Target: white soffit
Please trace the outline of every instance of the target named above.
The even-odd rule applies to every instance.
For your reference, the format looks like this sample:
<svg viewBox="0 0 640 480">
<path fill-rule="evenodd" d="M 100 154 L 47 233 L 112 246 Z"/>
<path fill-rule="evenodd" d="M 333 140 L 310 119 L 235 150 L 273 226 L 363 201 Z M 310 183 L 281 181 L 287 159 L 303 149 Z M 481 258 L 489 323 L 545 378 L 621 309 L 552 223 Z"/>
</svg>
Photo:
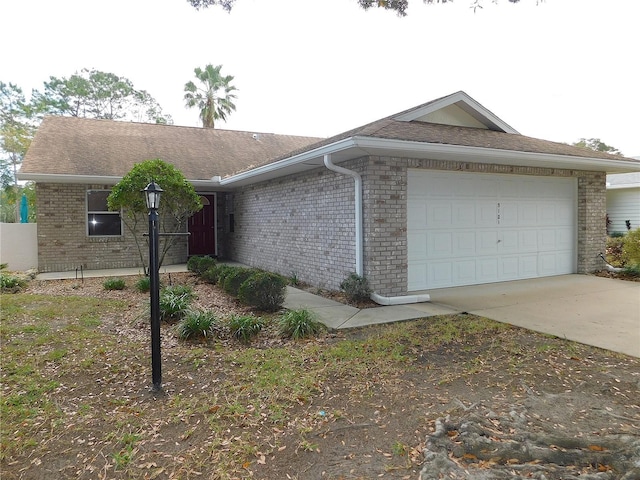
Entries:
<svg viewBox="0 0 640 480">
<path fill-rule="evenodd" d="M 518 134 L 519 132 L 498 117 L 464 92 L 461 91 L 412 110 L 396 116 L 392 119 L 399 121 L 427 121 L 438 120 L 433 123 L 444 123 L 443 121 L 447 116 L 452 117 L 450 125 L 459 125 L 460 115 L 453 113 L 458 109 L 466 114 L 480 126 L 488 129 L 510 133 Z M 458 107 L 455 109 L 447 108 L 452 106 Z M 473 126 L 466 123 L 464 126 Z M 442 110 L 442 115 L 437 113 Z"/>
</svg>

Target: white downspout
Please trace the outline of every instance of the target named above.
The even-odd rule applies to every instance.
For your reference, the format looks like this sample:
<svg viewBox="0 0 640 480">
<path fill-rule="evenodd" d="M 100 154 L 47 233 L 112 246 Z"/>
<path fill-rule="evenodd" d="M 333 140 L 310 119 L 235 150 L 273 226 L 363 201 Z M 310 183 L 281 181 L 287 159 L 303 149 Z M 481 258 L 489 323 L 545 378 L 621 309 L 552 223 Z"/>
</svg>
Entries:
<svg viewBox="0 0 640 480">
<path fill-rule="evenodd" d="M 356 273 L 363 277 L 363 212 L 362 181 L 361 175 L 356 172 L 336 165 L 332 163 L 330 154 L 324 154 L 324 165 L 330 170 L 353 177 L 355 185 L 355 233 Z M 370 297 L 375 302 L 382 305 L 395 305 L 426 302 L 431 300 L 429 294 L 389 297 L 385 297 L 373 292 Z"/>
<path fill-rule="evenodd" d="M 363 202 L 362 195 L 362 178 L 357 172 L 338 166 L 332 163 L 330 154 L 324 154 L 324 165 L 330 170 L 353 177 L 355 186 L 355 260 L 356 272 L 359 276 L 363 276 L 363 229 L 362 206 Z"/>
</svg>

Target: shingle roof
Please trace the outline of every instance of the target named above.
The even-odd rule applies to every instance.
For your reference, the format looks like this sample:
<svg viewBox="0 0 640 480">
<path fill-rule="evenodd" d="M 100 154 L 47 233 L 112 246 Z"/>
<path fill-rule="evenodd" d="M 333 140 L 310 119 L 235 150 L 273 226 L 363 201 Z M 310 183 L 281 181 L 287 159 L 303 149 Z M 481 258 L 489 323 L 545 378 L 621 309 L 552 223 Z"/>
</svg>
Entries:
<svg viewBox="0 0 640 480">
<path fill-rule="evenodd" d="M 388 117 L 323 140 L 294 152 L 295 154 L 334 143 L 352 137 L 366 137 L 395 140 L 463 146 L 534 153 L 563 155 L 587 158 L 616 159 L 632 160 L 623 156 L 609 154 L 571 145 L 528 137 L 523 135 L 485 129 L 465 127 L 415 121 L 408 122 L 395 120 Z M 286 158 L 287 155 L 279 158 Z"/>
<path fill-rule="evenodd" d="M 41 174 L 122 177 L 137 163 L 145 160 L 159 158 L 176 166 L 188 180 L 207 180 L 216 175 L 225 176 L 247 168 L 268 163 L 274 158 L 317 141 L 318 137 L 307 137 L 236 131 L 101 120 L 58 116 L 48 116 L 43 120 L 22 164 L 21 173 Z"/>
</svg>

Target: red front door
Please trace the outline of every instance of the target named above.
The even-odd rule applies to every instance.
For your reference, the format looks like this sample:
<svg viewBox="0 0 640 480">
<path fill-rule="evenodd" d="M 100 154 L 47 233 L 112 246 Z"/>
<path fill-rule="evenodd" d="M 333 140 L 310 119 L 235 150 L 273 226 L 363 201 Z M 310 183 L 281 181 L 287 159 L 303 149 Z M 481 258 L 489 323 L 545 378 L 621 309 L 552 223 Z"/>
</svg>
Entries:
<svg viewBox="0 0 640 480">
<path fill-rule="evenodd" d="M 189 255 L 216 255 L 215 222 L 215 195 L 200 195 L 200 197 L 204 208 L 189 218 Z"/>
</svg>

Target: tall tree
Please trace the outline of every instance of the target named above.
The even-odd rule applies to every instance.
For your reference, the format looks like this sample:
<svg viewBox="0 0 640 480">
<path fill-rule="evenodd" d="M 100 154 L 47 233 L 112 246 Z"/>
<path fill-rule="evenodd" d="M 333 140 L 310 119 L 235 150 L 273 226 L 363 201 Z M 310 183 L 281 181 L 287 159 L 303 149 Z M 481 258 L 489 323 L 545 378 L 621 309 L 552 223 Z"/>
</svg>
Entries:
<svg viewBox="0 0 640 480">
<path fill-rule="evenodd" d="M 577 142 L 573 143 L 574 146 L 576 146 L 600 152 L 608 153 L 616 155 L 623 155 L 620 151 L 614 147 L 610 146 L 603 142 L 598 138 L 592 138 L 588 139 L 582 138 Z"/>
<path fill-rule="evenodd" d="M 192 80 L 186 83 L 184 89 L 185 93 L 184 98 L 187 108 L 197 107 L 200 111 L 200 118 L 204 128 L 214 128 L 215 120 L 221 120 L 225 121 L 228 114 L 237 108 L 233 102 L 237 97 L 233 92 L 237 91 L 236 87 L 232 86 L 233 76 L 224 76 L 220 73 L 222 65 L 215 66 L 208 64 L 204 70 L 198 67 L 194 69 L 195 75 L 201 86 L 196 85 Z"/>
<path fill-rule="evenodd" d="M 408 0 L 356 0 L 360 7 L 366 10 L 372 7 L 395 11 L 400 16 L 405 16 L 409 4 Z M 216 5 L 220 6 L 227 11 L 231 11 L 236 0 L 187 0 L 195 9 L 205 8 Z M 471 0 L 471 7 L 475 10 L 482 7 L 482 0 Z M 453 0 L 423 0 L 423 3 L 428 4 L 453 2 Z M 521 0 L 507 0 L 511 3 L 519 3 Z M 491 0 L 496 4 L 498 0 Z M 543 0 L 535 0 L 538 2 Z"/>
<path fill-rule="evenodd" d="M 21 190 L 17 178 L 18 169 L 31 142 L 36 128 L 33 122 L 33 111 L 27 103 L 21 89 L 16 85 L 11 83 L 7 84 L 0 81 L 0 186 L 3 191 L 4 200 L 10 202 L 15 208 L 15 221 L 19 220 L 19 206 L 17 201 L 20 197 Z M 5 216 L 5 221 L 11 217 Z"/>
<path fill-rule="evenodd" d="M 151 123 L 172 123 L 171 116 L 163 114 L 160 106 L 152 96 L 144 90 L 135 89 L 132 82 L 126 78 L 118 75 L 97 70 L 82 69 L 80 73 L 76 73 L 67 78 L 59 78 L 51 76 L 48 82 L 44 82 L 44 92 L 34 90 L 32 102 L 39 112 L 48 114 L 118 120 L 126 120 Z"/>
</svg>

